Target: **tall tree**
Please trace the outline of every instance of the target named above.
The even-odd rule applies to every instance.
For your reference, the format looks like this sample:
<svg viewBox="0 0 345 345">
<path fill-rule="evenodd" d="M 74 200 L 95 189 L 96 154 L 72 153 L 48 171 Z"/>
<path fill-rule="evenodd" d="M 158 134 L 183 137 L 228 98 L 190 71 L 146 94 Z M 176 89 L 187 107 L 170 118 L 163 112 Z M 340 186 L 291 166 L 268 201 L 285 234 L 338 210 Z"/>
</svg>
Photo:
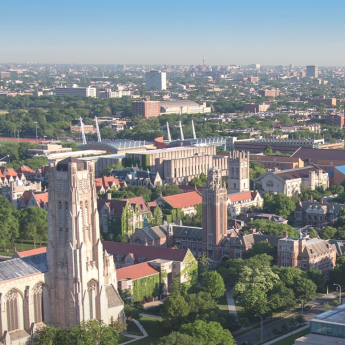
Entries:
<svg viewBox="0 0 345 345">
<path fill-rule="evenodd" d="M 224 281 L 222 277 L 218 272 L 214 271 L 209 271 L 205 273 L 204 273 L 202 277 L 202 281 L 203 289 L 206 292 L 210 293 L 213 298 L 218 298 L 224 295 L 225 289 Z"/>
</svg>

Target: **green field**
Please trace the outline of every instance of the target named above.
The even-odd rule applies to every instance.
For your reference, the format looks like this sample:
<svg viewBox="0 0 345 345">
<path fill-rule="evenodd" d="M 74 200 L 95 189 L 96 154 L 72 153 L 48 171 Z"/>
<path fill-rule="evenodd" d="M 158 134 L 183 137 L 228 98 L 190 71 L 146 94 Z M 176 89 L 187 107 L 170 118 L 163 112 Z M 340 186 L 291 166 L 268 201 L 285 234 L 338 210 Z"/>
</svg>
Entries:
<svg viewBox="0 0 345 345">
<path fill-rule="evenodd" d="M 159 339 L 166 335 L 162 333 L 160 324 L 162 321 L 158 320 L 160 319 L 144 316 L 142 316 L 139 321 L 140 323 L 144 328 L 148 334 L 149 336 L 140 340 L 138 340 L 132 343 L 134 345 L 157 345 L 159 341 Z"/>
<path fill-rule="evenodd" d="M 272 345 L 293 345 L 296 339 L 297 339 L 309 333 L 310 332 L 310 328 L 308 328 L 306 329 L 301 331 L 297 333 L 292 335 L 293 336 L 286 337 L 286 338 L 276 342 Z"/>
<path fill-rule="evenodd" d="M 34 245 L 33 242 L 28 241 L 24 241 L 22 242 L 15 242 L 15 248 L 11 248 L 11 246 L 9 243 L 5 245 L 5 252 L 3 246 L 0 247 L 0 256 L 7 256 L 12 257 L 15 251 L 15 249 L 19 252 L 34 249 Z M 36 248 L 39 248 L 41 244 L 37 243 L 36 243 Z M 42 243 L 42 246 L 46 246 L 46 243 Z"/>
</svg>

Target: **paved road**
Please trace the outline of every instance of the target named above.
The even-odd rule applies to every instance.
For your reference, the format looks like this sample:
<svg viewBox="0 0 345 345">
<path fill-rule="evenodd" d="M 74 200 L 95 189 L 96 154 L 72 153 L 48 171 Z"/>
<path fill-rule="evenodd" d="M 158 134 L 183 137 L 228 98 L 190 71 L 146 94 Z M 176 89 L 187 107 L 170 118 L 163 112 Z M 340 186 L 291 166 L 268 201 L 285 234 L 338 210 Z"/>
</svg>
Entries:
<svg viewBox="0 0 345 345">
<path fill-rule="evenodd" d="M 304 316 L 306 321 L 310 321 L 312 319 L 318 314 L 324 312 L 323 305 L 325 303 L 329 303 L 332 307 L 332 302 L 338 295 L 334 295 L 328 294 L 330 295 L 325 295 L 321 298 L 317 298 L 316 301 L 309 303 L 315 306 L 310 310 L 304 310 Z M 260 343 L 261 330 L 262 329 L 258 328 L 247 333 L 241 336 L 235 337 L 238 345 L 240 345 L 246 342 L 250 342 L 255 345 Z M 280 329 L 282 324 L 286 323 L 289 327 L 289 320 L 291 317 L 281 319 L 275 322 L 268 325 L 264 325 L 263 330 L 263 336 L 264 342 L 269 340 L 275 336 L 276 336 L 272 331 L 272 327 L 275 326 Z M 301 313 L 301 310 L 298 312 Z M 260 322 L 257 324 L 260 325 Z"/>
</svg>

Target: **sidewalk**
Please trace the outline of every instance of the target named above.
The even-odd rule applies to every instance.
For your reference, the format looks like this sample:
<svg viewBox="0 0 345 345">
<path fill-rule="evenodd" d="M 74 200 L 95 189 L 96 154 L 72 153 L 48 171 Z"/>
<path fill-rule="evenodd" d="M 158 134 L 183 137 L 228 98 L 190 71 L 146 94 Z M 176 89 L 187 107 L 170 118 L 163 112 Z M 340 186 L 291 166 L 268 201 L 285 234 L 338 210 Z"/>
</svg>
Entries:
<svg viewBox="0 0 345 345">
<path fill-rule="evenodd" d="M 125 336 L 133 339 L 120 344 L 123 345 L 128 344 L 133 342 L 144 338 L 148 336 L 148 335 L 146 331 L 140 323 L 139 321 L 135 320 L 133 320 L 134 322 L 142 333 L 144 335 L 140 336 L 139 336 L 128 334 L 125 332 L 121 333 Z"/>
<path fill-rule="evenodd" d="M 310 327 L 308 322 L 308 324 L 305 326 L 300 328 L 295 330 L 295 331 L 290 332 L 278 338 L 275 338 L 275 339 L 264 343 L 263 345 L 269 345 L 274 344 L 279 341 L 292 335 L 297 333 Z"/>
<path fill-rule="evenodd" d="M 226 290 L 226 295 L 228 307 L 229 313 L 235 314 L 237 316 L 236 306 L 235 305 L 235 301 L 234 301 L 232 293 L 231 293 L 227 291 Z"/>
<path fill-rule="evenodd" d="M 162 302 L 164 301 L 160 300 L 158 301 L 150 302 L 143 304 L 143 309 L 147 309 L 153 307 L 158 306 L 164 303 Z"/>
</svg>

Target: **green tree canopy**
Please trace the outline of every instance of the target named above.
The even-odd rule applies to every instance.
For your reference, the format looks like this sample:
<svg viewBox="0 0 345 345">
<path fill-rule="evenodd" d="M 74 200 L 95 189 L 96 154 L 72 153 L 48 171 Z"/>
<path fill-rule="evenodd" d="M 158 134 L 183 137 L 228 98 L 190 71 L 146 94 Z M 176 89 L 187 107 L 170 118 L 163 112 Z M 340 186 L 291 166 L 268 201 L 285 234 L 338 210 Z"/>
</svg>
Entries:
<svg viewBox="0 0 345 345">
<path fill-rule="evenodd" d="M 209 271 L 204 273 L 202 277 L 203 285 L 203 290 L 206 292 L 210 293 L 213 298 L 218 298 L 224 295 L 225 289 L 224 281 L 222 277 L 218 272 L 214 271 Z"/>
<path fill-rule="evenodd" d="M 200 320 L 196 320 L 195 322 L 182 325 L 179 332 L 187 334 L 193 337 L 197 337 L 203 339 L 207 344 L 222 345 L 235 345 L 236 343 L 231 334 L 228 330 L 222 328 L 222 326 L 217 322 L 207 322 Z"/>
<path fill-rule="evenodd" d="M 295 211 L 296 207 L 295 203 L 293 202 L 291 198 L 282 193 L 278 193 L 273 195 L 266 193 L 264 195 L 264 207 L 266 207 L 271 212 L 279 215 L 285 218 L 287 218 L 291 213 Z"/>
</svg>

